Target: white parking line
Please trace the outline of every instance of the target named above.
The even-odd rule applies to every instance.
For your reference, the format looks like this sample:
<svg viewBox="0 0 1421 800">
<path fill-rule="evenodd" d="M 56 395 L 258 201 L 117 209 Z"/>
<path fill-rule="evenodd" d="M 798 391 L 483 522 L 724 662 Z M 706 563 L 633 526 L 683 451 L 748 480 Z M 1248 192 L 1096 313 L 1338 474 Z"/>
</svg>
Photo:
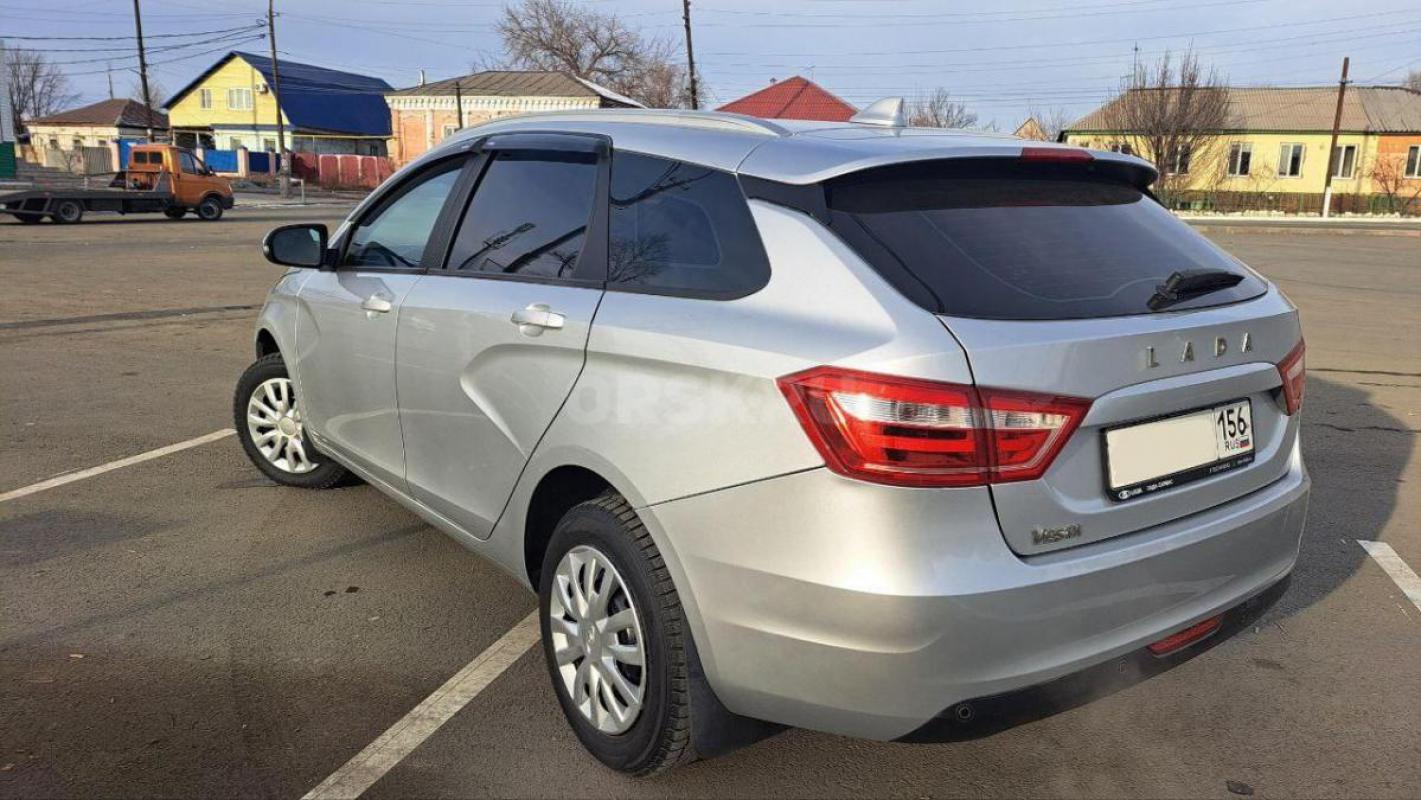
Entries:
<svg viewBox="0 0 1421 800">
<path fill-rule="evenodd" d="M 354 800 L 426 740 L 475 697 L 540 639 L 539 621 L 536 610 L 523 619 L 353 758 L 304 796 L 301 800 Z"/>
<path fill-rule="evenodd" d="M 225 438 L 234 434 L 234 430 L 229 428 L 220 430 L 188 440 L 94 467 L 63 475 L 0 494 L 0 503 L 20 498 L 125 467 L 162 457 L 180 451 Z"/>
<path fill-rule="evenodd" d="M 1417 608 L 1421 610 L 1421 577 L 1405 563 L 1389 544 L 1358 539 L 1358 542 L 1392 579 Z"/>
</svg>

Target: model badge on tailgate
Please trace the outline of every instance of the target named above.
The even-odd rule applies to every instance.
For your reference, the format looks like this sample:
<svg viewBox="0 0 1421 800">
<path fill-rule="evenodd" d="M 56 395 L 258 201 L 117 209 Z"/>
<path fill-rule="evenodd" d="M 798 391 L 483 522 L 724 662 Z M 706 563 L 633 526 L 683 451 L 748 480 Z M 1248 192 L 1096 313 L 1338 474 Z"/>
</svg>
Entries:
<svg viewBox="0 0 1421 800">
<path fill-rule="evenodd" d="M 1038 545 L 1054 544 L 1065 540 L 1079 537 L 1082 532 L 1079 524 L 1071 524 L 1059 527 L 1045 527 L 1032 530 L 1032 545 Z"/>
</svg>

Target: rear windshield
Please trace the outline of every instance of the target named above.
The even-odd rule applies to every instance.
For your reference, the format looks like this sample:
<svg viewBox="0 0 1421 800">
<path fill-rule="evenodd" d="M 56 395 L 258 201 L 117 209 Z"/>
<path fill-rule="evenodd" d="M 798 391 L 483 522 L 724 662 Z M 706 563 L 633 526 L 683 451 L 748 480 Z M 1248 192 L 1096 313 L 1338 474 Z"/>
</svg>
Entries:
<svg viewBox="0 0 1421 800">
<path fill-rule="evenodd" d="M 1003 163 L 980 160 L 926 165 L 903 165 L 846 176 L 825 186 L 833 229 L 892 282 L 917 284 L 903 287 L 907 296 L 939 306 L 933 310 L 951 316 L 1019 320 L 1071 319 L 1150 313 L 1150 297 L 1175 271 L 1197 269 L 1224 270 L 1244 276 L 1236 286 L 1168 305 L 1168 311 L 1226 304 L 1263 294 L 1266 285 L 1232 257 L 1174 217 L 1140 189 L 1094 172 L 1090 166 Z"/>
</svg>

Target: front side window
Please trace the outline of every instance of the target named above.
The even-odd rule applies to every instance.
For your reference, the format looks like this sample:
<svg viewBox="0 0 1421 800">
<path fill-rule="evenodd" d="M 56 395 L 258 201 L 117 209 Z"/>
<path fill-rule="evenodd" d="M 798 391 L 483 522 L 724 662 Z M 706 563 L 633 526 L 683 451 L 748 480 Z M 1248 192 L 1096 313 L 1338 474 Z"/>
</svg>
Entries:
<svg viewBox="0 0 1421 800">
<path fill-rule="evenodd" d="M 523 150 L 494 151 L 457 232 L 449 263 L 450 270 L 469 272 L 551 278 L 571 278 L 583 247 L 594 204 L 598 168 L 596 154 L 588 153 Z"/>
<path fill-rule="evenodd" d="M 707 167 L 621 151 L 613 157 L 610 201 L 608 279 L 611 287 L 726 297 L 746 295 L 764 286 L 769 276 L 768 260 L 743 193 L 733 175 Z"/>
<path fill-rule="evenodd" d="M 1252 147 L 1249 143 L 1234 143 L 1230 145 L 1228 161 L 1228 175 L 1234 177 L 1244 177 L 1250 175 Z"/>
<path fill-rule="evenodd" d="M 1280 146 L 1280 154 L 1277 173 L 1279 177 L 1300 177 L 1305 149 L 1304 144 L 1292 143 L 1286 143 Z"/>
<path fill-rule="evenodd" d="M 1408 150 L 1405 171 L 1404 175 L 1408 178 L 1421 178 L 1421 145 L 1413 145 Z"/>
<path fill-rule="evenodd" d="M 181 172 L 192 174 L 200 174 L 201 171 L 195 158 L 191 153 L 184 151 L 179 154 Z"/>
<path fill-rule="evenodd" d="M 1333 149 L 1333 178 L 1349 179 L 1354 178 L 1356 154 L 1357 149 L 1355 145 L 1342 145 Z"/>
<path fill-rule="evenodd" d="M 343 262 L 343 266 L 372 268 L 417 269 L 422 268 L 424 252 L 435 224 L 458 178 L 461 162 L 456 160 L 442 165 L 407 182 L 361 221 L 354 231 Z"/>
</svg>

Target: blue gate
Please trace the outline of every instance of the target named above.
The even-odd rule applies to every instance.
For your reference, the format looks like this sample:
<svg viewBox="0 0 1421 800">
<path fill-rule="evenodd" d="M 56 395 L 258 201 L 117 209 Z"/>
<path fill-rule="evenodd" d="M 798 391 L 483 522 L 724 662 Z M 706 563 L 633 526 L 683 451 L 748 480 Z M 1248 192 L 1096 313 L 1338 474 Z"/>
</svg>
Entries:
<svg viewBox="0 0 1421 800">
<path fill-rule="evenodd" d="M 119 170 L 125 170 L 128 168 L 131 149 L 135 143 L 140 143 L 140 140 L 124 139 L 117 140 L 118 150 L 118 154 Z"/>
<path fill-rule="evenodd" d="M 238 165 L 237 152 L 233 150 L 224 150 L 211 149 L 205 150 L 203 158 L 207 166 L 218 173 L 238 173 Z"/>
<path fill-rule="evenodd" d="M 270 172 L 271 156 L 270 152 L 264 152 L 249 151 L 248 164 L 249 172 L 255 174 L 265 174 Z"/>
</svg>

